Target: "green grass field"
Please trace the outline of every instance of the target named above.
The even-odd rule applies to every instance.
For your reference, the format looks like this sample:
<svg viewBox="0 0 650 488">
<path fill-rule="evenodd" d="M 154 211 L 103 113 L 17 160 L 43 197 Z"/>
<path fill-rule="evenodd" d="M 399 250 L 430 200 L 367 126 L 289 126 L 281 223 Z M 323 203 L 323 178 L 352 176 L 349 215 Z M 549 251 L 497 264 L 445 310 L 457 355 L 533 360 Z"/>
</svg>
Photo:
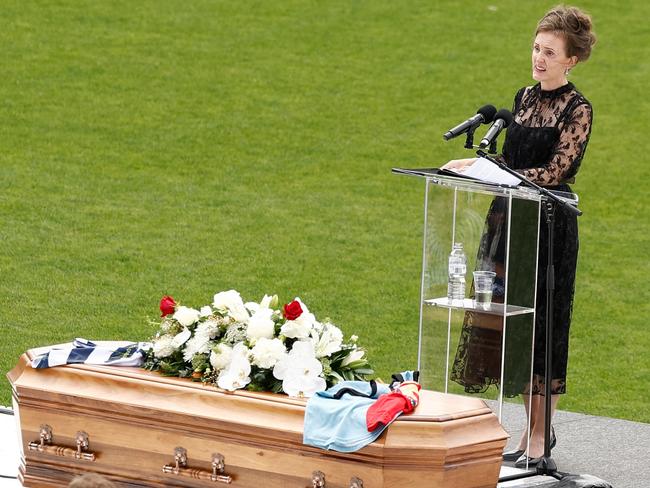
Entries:
<svg viewBox="0 0 650 488">
<path fill-rule="evenodd" d="M 530 45 L 535 22 L 554 3 L 510 0 L 492 2 L 296 1 L 66 1 L 30 2 L 6 0 L 0 12 L 2 56 L 0 162 L 0 404 L 8 404 L 12 393 L 4 376 L 25 349 L 75 338 L 146 340 L 153 332 L 159 297 L 167 293 L 191 306 L 207 304 L 215 292 L 235 288 L 250 300 L 275 292 L 287 301 L 298 294 L 318 316 L 329 315 L 347 334 L 358 333 L 380 375 L 415 367 L 419 302 L 423 182 L 390 174 L 391 167 L 434 167 L 453 157 L 469 156 L 459 140 L 443 144 L 441 133 L 486 103 L 509 107 L 517 88 L 530 83 Z M 650 75 L 650 4 L 639 0 L 616 4 L 602 0 L 580 3 L 593 14 L 599 41 L 590 61 L 576 68 L 571 78 L 593 104 L 595 117 L 591 142 L 574 188 L 582 197 L 581 246 L 569 368 L 568 393 L 559 404 L 562 409 L 650 422 L 649 247 L 647 133 L 647 80 Z"/>
</svg>

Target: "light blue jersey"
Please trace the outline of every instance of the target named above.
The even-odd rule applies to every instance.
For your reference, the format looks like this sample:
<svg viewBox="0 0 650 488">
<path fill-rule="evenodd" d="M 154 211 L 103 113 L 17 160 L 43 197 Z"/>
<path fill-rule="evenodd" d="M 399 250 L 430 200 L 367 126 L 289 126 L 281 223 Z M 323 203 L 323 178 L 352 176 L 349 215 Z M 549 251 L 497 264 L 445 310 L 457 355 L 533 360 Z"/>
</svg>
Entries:
<svg viewBox="0 0 650 488">
<path fill-rule="evenodd" d="M 368 433 L 366 421 L 366 414 L 369 408 L 379 396 L 391 392 L 387 385 L 361 381 L 344 381 L 325 391 L 318 392 L 309 399 L 305 414 L 303 444 L 341 452 L 354 452 L 376 440 L 386 427 L 386 425 Z"/>
</svg>

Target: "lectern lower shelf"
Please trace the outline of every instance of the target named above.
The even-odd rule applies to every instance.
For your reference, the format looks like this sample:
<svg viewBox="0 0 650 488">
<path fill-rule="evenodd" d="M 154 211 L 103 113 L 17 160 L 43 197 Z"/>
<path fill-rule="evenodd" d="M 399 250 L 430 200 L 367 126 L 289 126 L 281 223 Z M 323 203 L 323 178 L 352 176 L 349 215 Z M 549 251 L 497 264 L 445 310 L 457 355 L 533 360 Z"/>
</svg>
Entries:
<svg viewBox="0 0 650 488">
<path fill-rule="evenodd" d="M 492 315 L 507 316 L 513 316 L 534 313 L 534 308 L 525 307 L 514 305 L 498 303 L 493 302 L 476 306 L 473 299 L 467 298 L 463 300 L 451 300 L 447 297 L 439 297 L 441 298 L 428 299 L 424 300 L 424 304 L 437 307 L 455 309 L 473 311 Z"/>
</svg>

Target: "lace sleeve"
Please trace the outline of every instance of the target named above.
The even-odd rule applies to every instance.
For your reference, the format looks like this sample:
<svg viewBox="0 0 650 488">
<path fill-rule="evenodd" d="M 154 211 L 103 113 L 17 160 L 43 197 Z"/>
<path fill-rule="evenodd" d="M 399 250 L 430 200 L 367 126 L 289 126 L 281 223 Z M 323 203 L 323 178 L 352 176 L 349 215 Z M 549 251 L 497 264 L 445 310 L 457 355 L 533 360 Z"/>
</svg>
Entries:
<svg viewBox="0 0 650 488">
<path fill-rule="evenodd" d="M 526 169 L 521 171 L 527 179 L 537 184 L 546 186 L 557 185 L 574 176 L 577 172 L 588 143 L 592 124 L 592 108 L 588 103 L 579 105 L 573 109 L 560 129 L 559 139 L 555 146 L 553 153 L 548 163 L 540 167 Z"/>
</svg>

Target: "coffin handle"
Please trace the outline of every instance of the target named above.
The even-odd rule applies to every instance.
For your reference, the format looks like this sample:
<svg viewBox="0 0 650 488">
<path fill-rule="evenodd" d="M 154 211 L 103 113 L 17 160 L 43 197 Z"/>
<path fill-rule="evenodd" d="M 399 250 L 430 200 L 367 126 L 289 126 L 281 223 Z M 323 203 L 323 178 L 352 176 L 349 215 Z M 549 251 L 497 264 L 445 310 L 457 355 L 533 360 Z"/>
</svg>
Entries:
<svg viewBox="0 0 650 488">
<path fill-rule="evenodd" d="M 350 481 L 350 483 L 349 488 L 363 488 L 363 480 L 357 477 L 352 477 Z"/>
<path fill-rule="evenodd" d="M 326 488 L 326 483 L 325 474 L 320 471 L 312 471 L 312 488 Z M 359 478 L 355 476 L 350 479 L 349 488 L 363 488 L 363 481 Z"/>
<path fill-rule="evenodd" d="M 212 471 L 191 468 L 187 467 L 187 450 L 182 447 L 176 447 L 174 451 L 174 464 L 167 464 L 163 466 L 162 471 L 166 474 L 171 474 L 179 476 L 208 481 L 219 482 L 229 484 L 233 481 L 231 476 L 225 474 L 225 459 L 222 454 L 216 453 L 212 455 Z"/>
<path fill-rule="evenodd" d="M 58 445 L 52 443 L 53 438 L 53 434 L 51 426 L 44 424 L 40 426 L 39 441 L 33 441 L 28 444 L 28 450 L 61 457 L 70 457 L 81 460 L 88 461 L 95 461 L 96 458 L 95 453 L 88 451 L 89 445 L 89 437 L 87 433 L 83 431 L 78 431 L 75 436 L 76 446 L 76 450 L 72 448 Z"/>
<path fill-rule="evenodd" d="M 326 488 L 326 484 L 325 475 L 323 472 L 319 471 L 313 471 L 312 474 L 312 488 Z"/>
</svg>

